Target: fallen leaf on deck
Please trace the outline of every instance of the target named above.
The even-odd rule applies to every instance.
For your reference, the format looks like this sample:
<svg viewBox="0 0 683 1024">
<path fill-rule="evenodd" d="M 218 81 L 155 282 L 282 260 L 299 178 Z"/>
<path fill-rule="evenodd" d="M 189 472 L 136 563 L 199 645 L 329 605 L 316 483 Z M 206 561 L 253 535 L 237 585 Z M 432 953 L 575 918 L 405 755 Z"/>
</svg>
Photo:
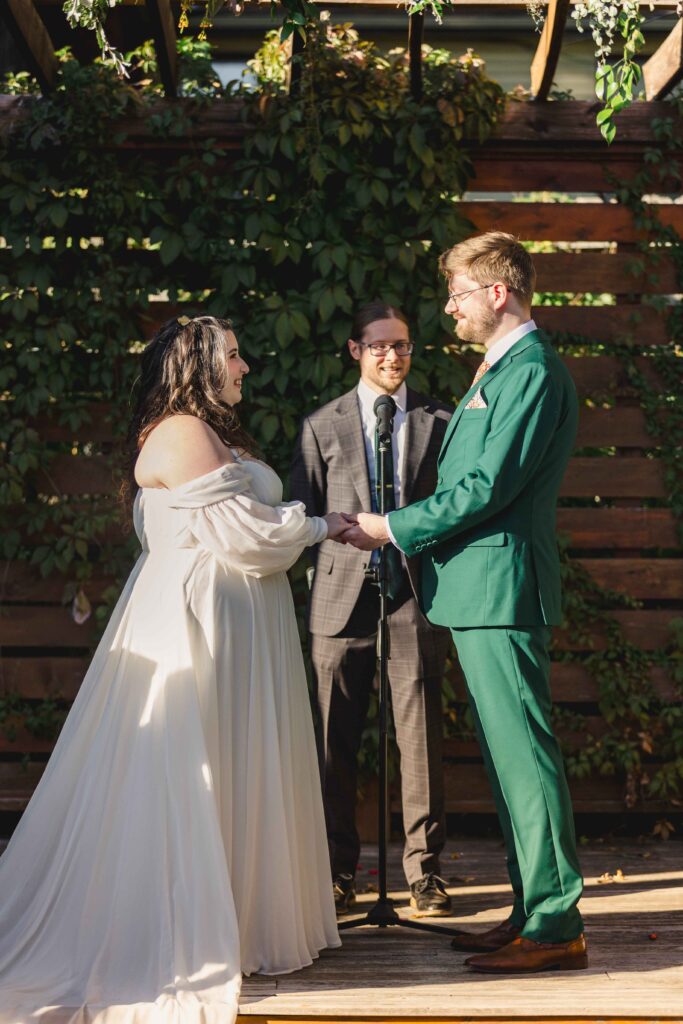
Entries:
<svg viewBox="0 0 683 1024">
<path fill-rule="evenodd" d="M 610 872 L 606 872 L 597 878 L 597 884 L 612 884 L 616 881 L 614 877 Z"/>
</svg>

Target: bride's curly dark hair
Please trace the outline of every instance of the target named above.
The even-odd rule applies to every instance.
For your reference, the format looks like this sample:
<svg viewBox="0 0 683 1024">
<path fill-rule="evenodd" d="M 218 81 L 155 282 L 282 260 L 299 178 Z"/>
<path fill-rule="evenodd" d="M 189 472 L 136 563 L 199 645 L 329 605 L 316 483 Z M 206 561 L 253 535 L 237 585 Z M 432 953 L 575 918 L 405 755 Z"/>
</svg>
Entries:
<svg viewBox="0 0 683 1024">
<path fill-rule="evenodd" d="M 236 448 L 242 453 L 259 455 L 257 445 L 241 425 L 235 409 L 219 399 L 219 392 L 225 386 L 229 350 L 228 333 L 233 331 L 231 320 L 205 315 L 169 319 L 158 331 L 147 345 L 141 357 L 141 371 L 137 383 L 136 403 L 127 436 L 126 449 L 126 475 L 120 492 L 124 505 L 129 506 L 137 487 L 134 476 L 135 462 L 149 432 L 164 419 L 173 414 L 188 414 L 203 420 L 213 429 L 226 446 Z"/>
</svg>

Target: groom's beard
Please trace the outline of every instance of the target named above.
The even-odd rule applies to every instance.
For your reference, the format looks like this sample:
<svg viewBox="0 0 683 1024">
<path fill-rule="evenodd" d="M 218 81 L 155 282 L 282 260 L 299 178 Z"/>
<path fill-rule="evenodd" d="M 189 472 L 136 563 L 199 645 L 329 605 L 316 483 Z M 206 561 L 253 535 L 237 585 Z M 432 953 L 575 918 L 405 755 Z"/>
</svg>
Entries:
<svg viewBox="0 0 683 1024">
<path fill-rule="evenodd" d="M 498 320 L 495 311 L 483 304 L 477 311 L 461 320 L 456 320 L 456 334 L 460 341 L 474 344 L 485 345 L 488 340 L 494 333 L 498 325 Z"/>
</svg>

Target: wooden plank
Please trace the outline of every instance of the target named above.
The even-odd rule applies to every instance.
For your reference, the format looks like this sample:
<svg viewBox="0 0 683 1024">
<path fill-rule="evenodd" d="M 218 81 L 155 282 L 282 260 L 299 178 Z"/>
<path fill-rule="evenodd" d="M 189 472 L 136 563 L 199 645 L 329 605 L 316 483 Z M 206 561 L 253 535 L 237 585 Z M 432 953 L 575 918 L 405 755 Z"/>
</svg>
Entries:
<svg viewBox="0 0 683 1024">
<path fill-rule="evenodd" d="M 42 577 L 38 568 L 21 561 L 0 563 L 0 601 L 5 602 L 62 602 L 67 587 L 75 587 L 75 579 L 58 574 L 51 575 L 46 578 Z M 104 577 L 100 574 L 83 581 L 81 585 L 92 602 L 100 600 L 104 590 L 114 582 L 111 578 Z"/>
<path fill-rule="evenodd" d="M 661 100 L 683 79 L 683 18 L 679 18 L 673 29 L 651 57 L 644 64 L 642 69 L 646 96 L 647 100 Z"/>
<path fill-rule="evenodd" d="M 87 649 L 92 645 L 97 633 L 97 627 L 91 618 L 81 625 L 76 624 L 68 609 L 53 607 L 15 606 L 5 605 L 0 608 L 0 644 L 7 647 L 51 648 L 66 649 Z"/>
<path fill-rule="evenodd" d="M 147 9 L 153 29 L 154 45 L 160 77 L 167 97 L 175 97 L 177 93 L 177 80 L 178 76 L 175 21 L 171 6 L 170 0 L 146 0 Z"/>
<path fill-rule="evenodd" d="M 114 494 L 116 489 L 111 462 L 104 456 L 75 456 L 57 454 L 50 462 L 48 469 L 36 471 L 34 478 L 36 486 L 40 493 L 63 495 L 86 494 Z"/>
<path fill-rule="evenodd" d="M 595 408 L 582 408 L 579 426 L 578 447 L 593 445 L 613 445 L 625 447 L 653 447 L 654 440 L 645 427 L 645 418 L 641 409 L 627 406 L 607 409 Z M 115 412 L 109 403 L 93 403 L 88 407 L 91 413 L 88 421 L 76 431 L 57 423 L 46 417 L 38 417 L 32 424 L 39 433 L 41 440 L 50 442 L 79 440 L 80 443 L 94 441 L 101 443 L 112 442 L 114 438 L 112 423 Z"/>
<path fill-rule="evenodd" d="M 624 363 L 620 358 L 612 356 L 594 356 L 590 355 L 574 356 L 561 356 L 574 380 L 578 393 L 582 396 L 593 396 L 608 393 L 615 396 L 630 395 L 635 396 L 634 388 L 626 372 Z M 653 359 L 646 356 L 637 356 L 634 361 L 639 372 L 643 374 L 653 384 L 658 380 Z"/>
<path fill-rule="evenodd" d="M 538 305 L 533 308 L 533 316 L 539 327 L 563 335 L 580 335 L 588 341 L 604 344 L 614 342 L 623 346 L 631 341 L 643 346 L 668 344 L 670 340 L 666 316 L 642 305 L 625 303 L 620 305 L 594 307 L 577 305 L 543 306 Z M 141 337 L 149 337 L 170 317 L 179 313 L 180 306 L 166 302 L 155 301 L 139 314 Z"/>
<path fill-rule="evenodd" d="M 570 460 L 560 493 L 563 497 L 595 497 L 608 498 L 627 497 L 634 498 L 657 497 L 666 497 L 668 492 L 665 486 L 662 466 L 658 460 L 646 458 L 616 457 L 577 457 Z"/>
<path fill-rule="evenodd" d="M 444 778 L 447 813 L 496 813 L 488 779 L 483 764 L 468 764 L 445 764 L 444 769 Z M 625 784 L 619 777 L 597 777 L 585 780 L 569 779 L 572 802 L 575 812 L 620 812 L 625 810 L 624 799 Z M 400 806 L 393 806 L 392 810 L 398 810 Z"/>
<path fill-rule="evenodd" d="M 651 448 L 657 446 L 657 439 L 647 430 L 645 416 L 641 408 L 616 406 L 608 409 L 581 407 L 580 412 L 576 448 L 610 446 L 636 448 Z"/>
<path fill-rule="evenodd" d="M 28 802 L 44 770 L 44 764 L 29 763 L 25 766 L 19 767 L 16 763 L 4 764 L 0 763 L 0 811 L 9 811 L 14 812 L 23 810 Z"/>
<path fill-rule="evenodd" d="M 22 658 L 5 656 L 0 663 L 0 693 L 16 693 L 27 699 L 41 699 L 52 696 L 57 696 L 67 700 L 74 700 L 89 664 L 89 658 L 69 657 L 26 657 Z"/>
<path fill-rule="evenodd" d="M 680 546 L 676 520 L 670 508 L 621 508 L 585 509 L 559 508 L 557 516 L 557 527 L 559 532 L 567 535 L 572 548 L 582 550 L 600 549 L 607 550 L 629 549 L 676 548 Z"/>
<path fill-rule="evenodd" d="M 96 624 L 89 620 L 80 626 L 75 623 L 66 609 L 53 607 L 15 606 L 6 605 L 0 608 L 0 644 L 9 647 L 19 647 L 69 649 L 81 650 L 90 646 L 97 635 Z M 648 650 L 662 647 L 671 642 L 670 620 L 680 615 L 677 610 L 655 609 L 640 610 L 618 610 L 610 613 L 623 627 L 628 640 Z M 561 631 L 556 631 L 556 646 L 558 650 L 589 650 L 590 647 L 575 647 Z M 595 643 L 596 649 L 600 648 L 601 642 L 598 636 Z"/>
<path fill-rule="evenodd" d="M 642 143 L 638 143 L 632 152 L 626 152 L 615 142 L 609 148 L 603 143 L 603 152 L 588 153 L 581 147 L 566 149 L 574 146 L 573 140 L 562 140 L 559 136 L 554 146 L 548 145 L 546 149 L 502 144 L 497 149 L 491 141 L 473 149 L 474 176 L 468 187 L 468 194 L 475 199 L 477 192 L 504 192 L 521 193 L 539 191 L 566 192 L 570 181 L 572 192 L 593 192 L 611 194 L 614 189 L 614 180 L 632 180 L 642 169 Z M 680 187 L 676 184 L 680 179 L 673 176 L 657 187 L 660 193 L 675 195 Z M 677 159 L 675 163 L 679 174 L 683 171 L 683 160 Z M 562 160 L 557 159 L 557 150 L 562 150 Z M 521 103 L 514 106 L 527 106 Z"/>
<path fill-rule="evenodd" d="M 595 122 L 597 106 L 593 101 L 567 100 L 560 102 L 536 103 L 509 103 L 504 115 L 497 125 L 492 138 L 493 143 L 508 142 L 515 146 L 524 143 L 538 144 L 561 139 L 563 143 L 593 143 L 602 158 L 608 159 L 613 147 L 606 147 Z M 676 118 L 671 109 L 665 102 L 642 102 L 633 104 L 620 112 L 618 140 L 620 148 L 625 151 L 634 143 L 642 144 L 655 141 L 652 118 Z M 580 146 L 562 153 L 562 160 L 558 161 L 566 177 L 568 168 L 572 165 L 574 153 L 582 151 Z"/>
<path fill-rule="evenodd" d="M 560 54 L 564 30 L 569 8 L 569 0 L 550 0 L 538 45 L 531 64 L 531 93 L 534 100 L 538 102 L 547 100 L 555 75 Z"/>
<path fill-rule="evenodd" d="M 683 560 L 660 558 L 582 558 L 577 560 L 600 586 L 644 600 L 683 600 Z"/>
<path fill-rule="evenodd" d="M 0 11 L 9 30 L 16 43 L 20 59 L 37 80 L 43 93 L 49 92 L 54 86 L 57 72 L 57 61 L 49 34 L 32 0 L 6 0 L 0 7 Z"/>
<path fill-rule="evenodd" d="M 610 612 L 611 617 L 617 621 L 621 627 L 626 641 L 645 650 L 654 650 L 663 648 L 672 642 L 671 620 L 681 615 L 677 610 L 649 609 L 645 610 L 617 610 Z M 566 633 L 558 629 L 553 632 L 554 639 L 553 646 L 558 651 L 577 650 L 602 650 L 605 645 L 599 635 L 594 636 L 592 648 L 589 644 L 579 644 L 568 637 Z"/>
<path fill-rule="evenodd" d="M 571 460 L 562 486 L 561 495 L 565 497 L 666 497 L 668 493 L 664 484 L 662 467 L 658 460 L 647 458 L 578 457 Z M 103 456 L 80 457 L 63 455 L 55 457 L 48 471 L 36 473 L 36 482 L 41 493 L 65 495 L 94 494 L 114 494 L 116 490 L 109 461 Z"/>
<path fill-rule="evenodd" d="M 636 266 L 641 267 L 642 257 L 637 253 L 620 253 L 616 254 L 588 252 L 575 253 L 540 253 L 533 256 L 537 274 L 537 291 L 627 294 L 653 293 L 672 294 L 681 290 L 673 262 L 667 259 L 647 263 L 642 271 L 634 272 Z"/>
<path fill-rule="evenodd" d="M 524 241 L 576 242 L 633 242 L 649 239 L 649 233 L 635 228 L 632 212 L 618 203 L 577 201 L 549 203 L 463 200 L 458 205 L 459 212 L 471 222 L 476 231 L 503 230 L 511 232 Z M 663 226 L 671 227 L 683 235 L 683 204 L 669 203 L 650 204 Z"/>
<path fill-rule="evenodd" d="M 555 163 L 554 183 L 558 173 L 562 180 L 558 190 L 565 191 L 569 173 L 572 191 L 584 191 L 584 184 L 576 168 L 583 168 L 599 191 L 613 191 L 604 176 L 604 168 L 618 171 L 636 168 L 642 160 L 642 146 L 656 141 L 652 121 L 665 117 L 672 117 L 671 107 L 663 101 L 635 103 L 621 112 L 617 139 L 612 146 L 606 147 L 595 123 L 595 104 L 591 101 L 571 101 L 546 103 L 509 103 L 491 139 L 475 148 L 473 153 L 475 164 L 487 154 L 499 163 L 510 163 L 505 179 L 510 192 L 534 190 L 543 175 L 531 165 L 535 162 L 543 165 L 543 174 L 548 175 Z M 112 144 L 112 148 L 143 147 L 158 151 L 187 149 L 196 139 L 211 138 L 224 150 L 238 149 L 247 129 L 241 119 L 242 104 L 236 99 L 215 100 L 202 109 L 187 135 L 180 139 L 159 140 L 154 134 L 149 122 L 159 114 L 173 112 L 167 100 L 160 100 L 112 122 L 110 138 L 123 131 L 128 137 L 122 147 Z M 0 115 L 11 120 L 27 105 L 25 97 L 9 97 L 0 104 Z M 178 108 L 191 107 L 193 101 L 178 99 Z M 556 160 L 557 149 L 568 145 L 561 161 Z"/>
<path fill-rule="evenodd" d="M 0 755 L 5 754 L 19 753 L 23 755 L 32 754 L 50 754 L 54 748 L 56 737 L 48 739 L 36 737 L 24 726 L 20 723 L 13 723 L 8 719 L 0 729 Z M 3 788 L 0 783 L 0 793 Z"/>
</svg>

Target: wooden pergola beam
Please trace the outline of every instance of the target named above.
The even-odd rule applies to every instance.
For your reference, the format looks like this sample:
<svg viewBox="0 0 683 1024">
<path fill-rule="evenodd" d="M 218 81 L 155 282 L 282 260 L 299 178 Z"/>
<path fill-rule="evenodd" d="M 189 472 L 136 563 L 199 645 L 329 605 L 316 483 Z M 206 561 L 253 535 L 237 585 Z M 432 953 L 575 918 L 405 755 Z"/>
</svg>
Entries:
<svg viewBox="0 0 683 1024">
<path fill-rule="evenodd" d="M 164 88 L 165 94 L 172 97 L 177 95 L 178 71 L 177 67 L 176 30 L 170 0 L 146 0 L 146 5 L 153 28 L 154 43 L 160 77 Z"/>
<path fill-rule="evenodd" d="M 0 6 L 3 18 L 19 50 L 21 62 L 36 78 L 43 93 L 48 92 L 54 86 L 57 70 L 57 61 L 52 43 L 46 28 L 32 0 L 3 0 Z"/>
<path fill-rule="evenodd" d="M 550 0 L 543 29 L 539 41 L 531 66 L 531 92 L 535 101 L 545 101 L 549 94 L 557 68 L 561 49 L 564 29 L 570 5 L 570 0 Z"/>
<path fill-rule="evenodd" d="M 674 28 L 651 57 L 643 64 L 643 75 L 647 100 L 659 100 L 668 94 L 683 78 L 683 18 L 680 18 Z"/>
<path fill-rule="evenodd" d="M 422 72 L 422 48 L 424 29 L 424 13 L 420 12 L 409 16 L 409 34 L 408 46 L 409 50 L 411 94 L 415 100 L 421 101 L 423 89 Z"/>
</svg>

